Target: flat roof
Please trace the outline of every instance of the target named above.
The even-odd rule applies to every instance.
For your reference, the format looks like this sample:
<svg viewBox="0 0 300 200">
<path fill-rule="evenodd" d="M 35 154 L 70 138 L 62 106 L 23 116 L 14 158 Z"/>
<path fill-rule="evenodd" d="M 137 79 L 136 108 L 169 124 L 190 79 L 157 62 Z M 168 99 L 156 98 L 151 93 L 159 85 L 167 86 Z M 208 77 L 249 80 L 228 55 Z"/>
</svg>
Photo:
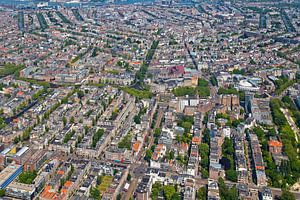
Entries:
<svg viewBox="0 0 300 200">
<path fill-rule="evenodd" d="M 11 149 L 10 148 L 6 148 L 0 153 L 6 155 Z"/>
<path fill-rule="evenodd" d="M 10 186 L 7 186 L 7 189 L 18 190 L 24 191 L 32 193 L 34 193 L 35 189 L 35 186 L 32 184 L 26 184 L 20 183 L 13 181 L 13 182 L 8 185 Z"/>
<path fill-rule="evenodd" d="M 19 157 L 23 155 L 29 148 L 27 147 L 22 147 L 16 154 L 16 156 L 20 156 Z"/>
<path fill-rule="evenodd" d="M 0 185 L 1 185 L 12 175 L 21 167 L 23 166 L 21 165 L 12 164 L 8 166 L 0 173 Z"/>
</svg>

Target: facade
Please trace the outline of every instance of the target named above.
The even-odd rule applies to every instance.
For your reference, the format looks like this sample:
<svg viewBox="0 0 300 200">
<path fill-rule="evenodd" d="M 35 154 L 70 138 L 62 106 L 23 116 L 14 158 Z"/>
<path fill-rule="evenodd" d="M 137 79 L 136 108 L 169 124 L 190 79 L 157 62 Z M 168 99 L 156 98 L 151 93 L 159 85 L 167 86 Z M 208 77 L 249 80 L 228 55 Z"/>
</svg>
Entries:
<svg viewBox="0 0 300 200">
<path fill-rule="evenodd" d="M 227 108 L 225 109 L 228 110 L 233 110 L 239 107 L 240 103 L 239 105 L 239 97 L 236 95 L 231 95 L 233 94 L 229 95 L 229 94 L 227 95 L 220 95 L 219 100 L 220 102 L 219 103 Z"/>
<path fill-rule="evenodd" d="M 47 158 L 47 155 L 45 150 L 39 150 L 37 151 L 32 155 L 30 159 L 25 162 L 24 169 L 26 171 L 32 171 L 36 170 L 40 168 Z"/>
<path fill-rule="evenodd" d="M 125 160 L 129 158 L 128 150 L 126 149 L 122 149 L 114 147 L 110 147 L 112 148 L 108 148 L 105 152 L 105 158 L 110 160 L 119 161 Z"/>
<path fill-rule="evenodd" d="M 255 169 L 255 174 L 256 184 L 259 186 L 266 186 L 267 184 L 267 178 L 265 172 L 265 168 L 261 150 L 260 147 L 259 141 L 258 140 L 257 135 L 253 134 L 250 134 L 250 143 L 252 152 L 253 164 L 253 165 Z"/>
<path fill-rule="evenodd" d="M 272 140 L 268 141 L 269 150 L 271 154 L 282 154 L 282 150 L 283 146 L 282 142 L 281 142 L 277 140 Z"/>
<path fill-rule="evenodd" d="M 218 183 L 217 181 L 209 179 L 208 182 L 208 190 L 207 199 L 210 200 L 219 200 L 220 198 Z"/>
<path fill-rule="evenodd" d="M 136 199 L 139 200 L 146 200 L 150 199 L 151 189 L 152 189 L 152 185 L 153 179 L 152 181 L 152 176 L 148 175 L 144 175 L 142 179 L 140 183 L 139 183 L 135 192 L 136 192 Z"/>
<path fill-rule="evenodd" d="M 270 109 L 269 104 L 269 98 L 264 99 L 262 98 L 254 98 L 250 100 L 250 111 L 253 117 L 257 122 L 269 125 L 273 124 L 272 123 L 272 118 Z"/>
<path fill-rule="evenodd" d="M 34 194 L 36 190 L 35 186 L 32 184 L 25 184 L 14 182 L 12 182 L 6 189 L 6 195 L 9 196 L 17 198 L 26 200 L 30 200 L 33 199 L 34 195 Z"/>
<path fill-rule="evenodd" d="M 273 198 L 272 192 L 270 188 L 266 187 L 264 187 L 261 193 L 260 198 L 262 200 L 272 200 Z"/>
</svg>

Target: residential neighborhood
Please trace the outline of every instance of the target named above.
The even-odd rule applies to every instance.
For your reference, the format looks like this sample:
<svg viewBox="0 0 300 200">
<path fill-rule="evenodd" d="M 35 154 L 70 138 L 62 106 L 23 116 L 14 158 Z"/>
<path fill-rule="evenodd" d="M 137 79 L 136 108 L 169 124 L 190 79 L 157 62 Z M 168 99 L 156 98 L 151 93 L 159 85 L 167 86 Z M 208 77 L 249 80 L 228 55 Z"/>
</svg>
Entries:
<svg viewBox="0 0 300 200">
<path fill-rule="evenodd" d="M 300 40 L 300 6 L 297 0 L 268 1 L 254 0 L 241 1 L 219 0 L 208 1 L 172 0 L 78 0 L 74 1 L 62 0 L 12 1 L 0 0 L 0 199 L 81 200 L 111 200 L 238 200 L 293 200 L 300 199 Z"/>
</svg>

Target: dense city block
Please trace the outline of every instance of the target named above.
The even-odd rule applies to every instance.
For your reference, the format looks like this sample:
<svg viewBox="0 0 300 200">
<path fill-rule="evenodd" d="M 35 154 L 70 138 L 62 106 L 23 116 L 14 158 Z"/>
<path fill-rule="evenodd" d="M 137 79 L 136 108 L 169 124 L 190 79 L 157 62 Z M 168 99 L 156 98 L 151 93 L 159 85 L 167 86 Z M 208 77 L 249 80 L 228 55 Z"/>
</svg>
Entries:
<svg viewBox="0 0 300 200">
<path fill-rule="evenodd" d="M 210 1 L 186 0 L 37 0 L 0 0 L 0 199 L 81 200 L 111 200 L 238 200 L 291 200 L 300 199 L 300 4 L 297 0 L 280 0 L 276 1 L 262 0 L 214 0 Z"/>
</svg>

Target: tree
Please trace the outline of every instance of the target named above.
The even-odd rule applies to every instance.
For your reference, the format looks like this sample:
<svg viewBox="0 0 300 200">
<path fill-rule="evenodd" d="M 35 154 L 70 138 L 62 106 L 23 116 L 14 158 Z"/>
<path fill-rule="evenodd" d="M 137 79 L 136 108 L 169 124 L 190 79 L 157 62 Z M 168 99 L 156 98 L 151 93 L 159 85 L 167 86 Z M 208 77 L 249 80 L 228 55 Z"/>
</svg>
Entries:
<svg viewBox="0 0 300 200">
<path fill-rule="evenodd" d="M 234 153 L 233 143 L 232 140 L 226 137 L 222 146 L 223 148 L 223 154 L 231 155 L 235 154 Z"/>
<path fill-rule="evenodd" d="M 185 134 L 186 133 L 190 132 L 191 126 L 192 128 L 192 123 L 187 121 L 185 121 L 185 123 L 184 121 L 182 125 L 185 130 Z"/>
<path fill-rule="evenodd" d="M 78 90 L 77 93 L 78 98 L 81 99 L 82 99 L 83 96 L 84 98 L 84 92 L 82 90 Z"/>
<path fill-rule="evenodd" d="M 223 179 L 221 178 L 219 178 L 218 181 L 219 188 L 221 199 L 228 200 L 234 200 L 238 199 L 238 193 L 236 188 L 234 187 L 233 187 L 229 189 L 226 185 Z"/>
<path fill-rule="evenodd" d="M 20 136 L 16 137 L 15 137 L 13 141 L 15 145 L 16 144 L 19 143 L 20 139 L 21 140 Z"/>
<path fill-rule="evenodd" d="M 104 133 L 104 129 L 98 129 L 94 134 L 92 138 L 92 143 L 91 147 L 95 148 L 98 142 Z"/>
<path fill-rule="evenodd" d="M 209 177 L 209 173 L 207 169 L 203 168 L 202 167 L 201 172 L 202 178 L 207 179 Z"/>
<path fill-rule="evenodd" d="M 100 200 L 101 199 L 101 195 L 99 189 L 96 187 L 91 187 L 90 192 L 90 197 L 96 200 Z"/>
<path fill-rule="evenodd" d="M 175 157 L 174 158 L 175 154 L 174 156 L 174 151 L 168 151 L 166 154 L 166 159 L 169 160 L 173 160 Z"/>
<path fill-rule="evenodd" d="M 164 198 L 165 196 L 166 200 L 171 200 L 173 196 L 176 192 L 175 188 L 173 187 L 175 186 L 169 185 L 165 185 L 163 188 Z"/>
<path fill-rule="evenodd" d="M 282 194 L 280 198 L 282 200 L 296 200 L 295 195 L 289 191 L 287 190 L 283 190 Z"/>
<path fill-rule="evenodd" d="M 154 137 L 159 137 L 161 133 L 161 129 L 160 128 L 156 128 L 154 132 Z"/>
<path fill-rule="evenodd" d="M 196 195 L 197 200 L 206 200 L 207 198 L 207 190 L 206 186 L 202 186 L 204 187 L 199 188 Z"/>
<path fill-rule="evenodd" d="M 98 176 L 96 181 L 97 185 L 100 185 L 101 184 L 103 179 L 103 175 L 99 175 L 101 176 Z"/>
<path fill-rule="evenodd" d="M 265 136 L 264 131 L 262 128 L 258 127 L 254 127 L 253 131 L 255 132 L 258 137 L 259 141 L 261 142 L 264 137 Z"/>
<path fill-rule="evenodd" d="M 207 127 L 204 131 L 203 138 L 203 143 L 209 144 L 210 142 L 210 132 L 208 128 Z"/>
<path fill-rule="evenodd" d="M 228 192 L 228 198 L 226 199 L 230 200 L 234 200 L 238 199 L 238 193 L 236 187 L 235 186 L 231 188 L 230 188 Z"/>
<path fill-rule="evenodd" d="M 122 138 L 122 139 L 118 144 L 118 148 L 122 148 L 131 149 L 131 144 L 132 136 L 131 134 L 127 134 L 127 135 Z"/>
<path fill-rule="evenodd" d="M 209 161 L 208 156 L 204 156 L 206 157 L 201 158 L 201 162 L 200 163 L 202 168 L 203 168 L 207 169 L 208 167 Z"/>
<path fill-rule="evenodd" d="M 4 197 L 5 195 L 5 190 L 4 189 L 0 189 L 0 197 Z"/>
<path fill-rule="evenodd" d="M 231 181 L 236 182 L 237 180 L 237 172 L 235 170 L 231 169 L 229 170 L 228 170 L 224 173 L 226 173 L 226 178 Z"/>
<path fill-rule="evenodd" d="M 151 151 L 154 152 L 155 148 L 155 145 L 152 145 L 151 147 Z"/>
<path fill-rule="evenodd" d="M 63 125 L 66 126 L 67 122 L 67 120 L 65 116 L 63 116 L 62 121 L 63 121 Z"/>
<path fill-rule="evenodd" d="M 141 124 L 141 119 L 139 115 L 135 115 L 134 118 L 134 122 L 137 124 Z"/>
<path fill-rule="evenodd" d="M 119 60 L 117 62 L 117 66 L 122 67 L 123 63 L 123 61 Z"/>
<path fill-rule="evenodd" d="M 152 155 L 152 151 L 149 149 L 146 150 L 145 160 L 149 162 L 150 162 Z"/>
<path fill-rule="evenodd" d="M 121 196 L 122 198 L 121 194 L 118 194 L 116 199 L 119 200 L 121 200 Z"/>
<path fill-rule="evenodd" d="M 209 145 L 205 143 L 201 143 L 199 147 L 199 152 L 201 157 L 204 157 L 208 155 L 209 153 Z"/>
<path fill-rule="evenodd" d="M 29 139 L 30 137 L 31 127 L 28 128 L 24 130 L 26 131 L 23 132 L 21 140 L 24 141 Z"/>
<path fill-rule="evenodd" d="M 27 184 L 32 184 L 33 180 L 35 179 L 37 175 L 36 171 L 32 171 L 34 172 L 24 172 L 20 174 L 18 178 L 20 183 Z"/>
<path fill-rule="evenodd" d="M 177 159 L 178 162 L 182 164 L 185 164 L 185 159 L 183 155 L 179 154 L 176 159 Z"/>
<path fill-rule="evenodd" d="M 181 196 L 179 192 L 178 194 L 177 192 L 172 196 L 172 200 L 181 200 Z"/>
<path fill-rule="evenodd" d="M 218 94 L 236 94 L 237 96 L 238 92 L 234 87 L 231 86 L 227 88 L 220 87 L 218 91 Z"/>
<path fill-rule="evenodd" d="M 152 187 L 151 195 L 151 199 L 154 200 L 156 200 L 158 197 L 159 193 L 161 193 L 163 189 L 162 186 L 163 185 L 159 182 L 155 182 Z"/>
<path fill-rule="evenodd" d="M 75 122 L 74 116 L 73 115 L 70 119 L 70 122 L 71 124 Z"/>
<path fill-rule="evenodd" d="M 131 174 L 129 173 L 127 177 L 127 181 L 130 181 L 131 179 Z"/>
<path fill-rule="evenodd" d="M 234 74 L 238 74 L 245 75 L 245 69 L 240 69 L 242 70 L 238 69 L 235 69 L 231 72 Z"/>
<path fill-rule="evenodd" d="M 232 121 L 232 126 L 236 128 L 240 123 L 240 120 L 238 119 Z"/>
<path fill-rule="evenodd" d="M 180 143 L 182 140 L 181 136 L 178 134 L 177 134 L 175 138 L 178 143 Z"/>
<path fill-rule="evenodd" d="M 197 92 L 197 90 L 195 88 L 187 86 L 181 86 L 179 87 L 178 87 L 174 89 L 172 90 L 174 91 L 172 91 L 174 95 L 178 97 L 180 96 L 184 96 L 188 95 L 191 96 L 195 96 Z"/>
<path fill-rule="evenodd" d="M 210 96 L 210 93 L 209 82 L 204 79 L 200 78 L 199 80 L 198 78 L 198 83 L 197 90 L 200 97 L 206 97 Z"/>
<path fill-rule="evenodd" d="M 217 80 L 214 74 L 212 77 L 211 75 L 210 81 L 213 86 L 217 86 L 218 84 Z"/>
</svg>

